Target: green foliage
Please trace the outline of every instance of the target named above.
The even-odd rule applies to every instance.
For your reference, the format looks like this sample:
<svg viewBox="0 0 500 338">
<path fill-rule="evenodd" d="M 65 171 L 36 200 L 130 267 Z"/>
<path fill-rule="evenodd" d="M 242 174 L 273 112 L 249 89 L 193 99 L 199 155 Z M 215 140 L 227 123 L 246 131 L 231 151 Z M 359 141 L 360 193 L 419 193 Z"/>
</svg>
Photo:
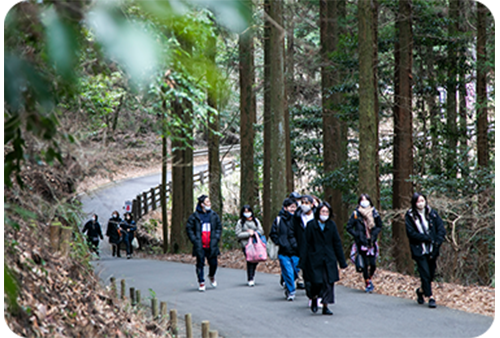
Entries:
<svg viewBox="0 0 500 338">
<path fill-rule="evenodd" d="M 19 310 L 19 306 L 17 302 L 17 297 L 19 289 L 18 283 L 14 277 L 10 269 L 4 264 L 4 291 L 7 296 L 8 305 L 11 313 L 16 314 Z"/>
<path fill-rule="evenodd" d="M 221 238 L 223 250 L 228 250 L 239 249 L 240 246 L 235 233 L 235 226 L 238 220 L 238 215 L 229 214 L 225 213 L 222 218 L 222 238 Z"/>
</svg>

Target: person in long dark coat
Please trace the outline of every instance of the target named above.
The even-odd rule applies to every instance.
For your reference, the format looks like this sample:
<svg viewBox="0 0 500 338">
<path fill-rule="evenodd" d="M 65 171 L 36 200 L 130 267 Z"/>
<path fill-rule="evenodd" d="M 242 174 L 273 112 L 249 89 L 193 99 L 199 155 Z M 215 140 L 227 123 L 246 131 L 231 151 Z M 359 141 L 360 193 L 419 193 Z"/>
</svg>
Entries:
<svg viewBox="0 0 500 338">
<path fill-rule="evenodd" d="M 429 298 L 428 305 L 431 309 L 436 307 L 436 302 L 432 295 L 432 291 L 431 284 L 434 278 L 436 266 L 436 260 L 439 255 L 440 247 L 445 238 L 446 232 L 442 220 L 436 211 L 429 206 L 425 196 L 418 192 L 413 195 L 411 202 L 411 207 L 407 212 L 405 216 L 406 230 L 409 241 L 412 257 L 417 264 L 418 271 L 421 279 L 421 286 L 416 291 L 417 297 L 417 301 L 420 305 L 425 303 L 424 297 Z"/>
<path fill-rule="evenodd" d="M 93 213 L 92 219 L 87 222 L 84 226 L 82 233 L 86 233 L 87 237 L 87 242 L 90 248 L 99 256 L 99 250 L 98 250 L 100 239 L 102 240 L 103 238 L 101 227 L 98 221 L 98 215 Z"/>
<path fill-rule="evenodd" d="M 109 242 L 112 246 L 112 256 L 121 257 L 119 247 L 121 243 L 120 224 L 122 221 L 119 215 L 118 211 L 113 211 L 112 216 L 109 220 L 107 226 L 106 235 L 109 239 Z"/>
<path fill-rule="evenodd" d="M 128 212 L 124 214 L 124 220 L 120 224 L 120 231 L 122 236 L 121 239 L 126 245 L 127 259 L 131 259 L 133 252 L 132 242 L 134 238 L 135 231 L 137 230 L 136 222 L 134 221 L 131 213 Z M 119 246 L 118 249 L 119 251 Z"/>
<path fill-rule="evenodd" d="M 205 259 L 208 260 L 209 268 L 209 272 L 208 276 L 212 287 L 216 288 L 217 284 L 215 279 L 215 275 L 218 265 L 219 243 L 222 233 L 222 225 L 219 217 L 216 212 L 212 211 L 210 198 L 206 195 L 202 195 L 198 197 L 198 203 L 195 211 L 188 219 L 186 227 L 186 231 L 189 239 L 193 245 L 192 255 L 196 257 L 196 270 L 199 286 L 198 291 L 205 291 L 205 286 L 204 269 Z"/>
<path fill-rule="evenodd" d="M 322 315 L 333 315 L 327 304 L 334 304 L 334 283 L 339 280 L 338 264 L 343 270 L 347 265 L 344 255 L 341 240 L 337 230 L 337 226 L 333 220 L 333 215 L 331 207 L 327 202 L 322 202 L 316 209 L 314 219 L 307 224 L 306 231 L 306 253 L 305 272 L 307 279 L 311 284 L 311 294 L 312 298 L 311 307 L 311 312 L 316 313 L 318 309 L 318 298 L 321 298 L 323 306 Z"/>
</svg>

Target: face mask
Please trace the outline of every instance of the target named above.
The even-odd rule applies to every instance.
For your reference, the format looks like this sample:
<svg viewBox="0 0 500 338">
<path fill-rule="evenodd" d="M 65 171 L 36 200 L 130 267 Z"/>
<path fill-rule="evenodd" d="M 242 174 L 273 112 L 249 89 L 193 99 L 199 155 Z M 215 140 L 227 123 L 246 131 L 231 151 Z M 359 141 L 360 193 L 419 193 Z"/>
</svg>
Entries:
<svg viewBox="0 0 500 338">
<path fill-rule="evenodd" d="M 301 205 L 301 201 L 297 201 L 297 206 L 300 207 Z"/>
<path fill-rule="evenodd" d="M 417 209 L 422 210 L 425 208 L 426 204 L 425 202 L 420 202 L 416 204 Z"/>
<path fill-rule="evenodd" d="M 322 222 L 326 222 L 329 218 L 329 215 L 320 215 L 319 217 Z"/>
<path fill-rule="evenodd" d="M 304 213 L 308 213 L 311 209 L 311 206 L 309 205 L 302 205 L 300 206 L 302 210 Z"/>
<path fill-rule="evenodd" d="M 244 212 L 243 215 L 245 218 L 250 218 L 252 215 L 252 213 L 250 212 Z"/>
<path fill-rule="evenodd" d="M 210 211 L 211 209 L 211 207 L 209 206 L 204 206 L 205 211 Z"/>
<path fill-rule="evenodd" d="M 364 200 L 360 202 L 360 206 L 364 208 L 366 208 L 370 206 L 370 202 L 366 200 Z"/>
</svg>

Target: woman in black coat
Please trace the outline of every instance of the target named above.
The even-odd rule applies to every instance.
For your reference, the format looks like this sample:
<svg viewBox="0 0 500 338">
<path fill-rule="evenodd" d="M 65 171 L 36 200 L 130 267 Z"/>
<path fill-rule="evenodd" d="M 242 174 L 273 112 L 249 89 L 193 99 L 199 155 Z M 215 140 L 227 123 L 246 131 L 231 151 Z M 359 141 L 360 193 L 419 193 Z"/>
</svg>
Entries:
<svg viewBox="0 0 500 338">
<path fill-rule="evenodd" d="M 421 287 L 416 290 L 418 304 L 425 304 L 424 296 L 429 298 L 428 305 L 431 309 L 436 307 L 436 302 L 432 295 L 431 284 L 434 278 L 436 266 L 436 261 L 439 254 L 440 247 L 445 238 L 446 232 L 442 220 L 435 210 L 429 207 L 425 196 L 418 192 L 413 195 L 411 202 L 411 207 L 407 212 L 405 216 L 406 230 L 411 250 L 412 256 L 416 263 L 421 280 Z"/>
<path fill-rule="evenodd" d="M 376 257 L 378 256 L 378 252 L 377 238 L 382 229 L 382 221 L 379 213 L 374 206 L 369 194 L 361 194 L 358 200 L 358 205 L 352 214 L 347 225 L 347 231 L 353 236 L 357 251 L 361 256 L 363 260 L 363 277 L 365 281 L 365 292 L 372 292 L 374 289 L 372 278 L 376 269 Z"/>
<path fill-rule="evenodd" d="M 119 215 L 118 211 L 113 211 L 112 216 L 109 220 L 107 226 L 106 235 L 109 239 L 109 242 L 112 246 L 112 256 L 121 257 L 119 247 L 121 241 L 120 224 L 122 221 Z"/>
<path fill-rule="evenodd" d="M 337 226 L 333 220 L 333 215 L 331 207 L 328 203 L 324 202 L 317 207 L 315 214 L 315 218 L 308 223 L 306 229 L 306 257 L 305 272 L 307 279 L 311 284 L 311 298 L 312 296 L 311 308 L 312 312 L 316 313 L 318 309 L 318 298 L 322 298 L 323 309 L 322 312 L 325 315 L 333 315 L 326 305 L 334 303 L 334 283 L 339 280 L 339 274 L 337 264 L 343 269 L 347 267 L 343 251 L 341 240 L 337 230 Z"/>
</svg>

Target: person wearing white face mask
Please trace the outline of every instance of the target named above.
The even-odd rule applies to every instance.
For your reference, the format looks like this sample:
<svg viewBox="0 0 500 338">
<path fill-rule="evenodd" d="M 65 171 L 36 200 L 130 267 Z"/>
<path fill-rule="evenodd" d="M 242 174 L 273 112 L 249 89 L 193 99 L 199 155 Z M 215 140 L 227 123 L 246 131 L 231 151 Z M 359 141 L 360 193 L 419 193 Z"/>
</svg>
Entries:
<svg viewBox="0 0 500 338">
<path fill-rule="evenodd" d="M 254 235 L 261 236 L 264 232 L 264 231 L 259 221 L 255 216 L 253 211 L 250 205 L 244 205 L 240 211 L 240 218 L 237 223 L 235 229 L 235 233 L 243 250 L 243 254 L 246 255 L 245 248 L 249 241 Z M 252 263 L 247 261 L 247 278 L 248 286 L 253 287 L 255 284 L 255 273 L 258 263 Z"/>
<path fill-rule="evenodd" d="M 307 283 L 304 279 L 303 274 L 303 269 L 302 264 L 305 253 L 305 230 L 308 222 L 314 218 L 314 207 L 313 200 L 312 196 L 308 195 L 301 196 L 301 203 L 293 217 L 294 232 L 296 239 L 298 247 L 299 259 L 299 273 L 297 279 L 297 289 L 307 289 Z"/>
<path fill-rule="evenodd" d="M 356 252 L 362 257 L 363 263 L 362 271 L 365 284 L 365 292 L 373 292 L 374 288 L 372 278 L 376 269 L 376 259 L 379 253 L 377 239 L 382 229 L 382 221 L 379 213 L 374 206 L 369 194 L 361 194 L 358 200 L 358 205 L 352 214 L 347 225 L 347 231 L 353 236 L 354 240 L 353 248 L 352 252 Z"/>
<path fill-rule="evenodd" d="M 420 305 L 425 303 L 424 297 L 428 298 L 428 305 L 431 309 L 436 307 L 436 302 L 432 294 L 431 284 L 434 278 L 436 266 L 436 261 L 439 254 L 440 247 L 444 240 L 446 233 L 442 220 L 435 210 L 429 207 L 425 196 L 420 193 L 415 193 L 412 198 L 411 203 L 411 207 L 407 212 L 405 216 L 406 230 L 409 241 L 412 257 L 417 264 L 418 271 L 421 279 L 421 285 L 416 291 L 417 297 L 417 301 Z"/>
<path fill-rule="evenodd" d="M 344 270 L 347 266 L 340 237 L 335 223 L 333 219 L 332 209 L 328 203 L 324 202 L 319 204 L 315 211 L 313 219 L 308 222 L 305 233 L 306 247 L 304 259 L 304 276 L 310 285 L 309 295 L 311 296 L 311 311 L 315 314 L 318 310 L 318 300 L 321 299 L 323 315 L 333 315 L 327 304 L 334 304 L 334 283 L 339 280 L 338 264 Z"/>
<path fill-rule="evenodd" d="M 217 283 L 215 279 L 215 275 L 218 264 L 218 255 L 220 254 L 219 243 L 222 233 L 222 225 L 219 217 L 216 212 L 212 211 L 210 198 L 206 195 L 202 195 L 198 197 L 198 203 L 195 211 L 188 219 L 186 227 L 186 231 L 189 239 L 193 245 L 193 250 L 192 255 L 196 257 L 196 271 L 199 285 L 198 290 L 202 292 L 206 290 L 204 273 L 205 258 L 209 264 L 209 272 L 208 277 L 213 288 L 217 288 Z"/>
</svg>

